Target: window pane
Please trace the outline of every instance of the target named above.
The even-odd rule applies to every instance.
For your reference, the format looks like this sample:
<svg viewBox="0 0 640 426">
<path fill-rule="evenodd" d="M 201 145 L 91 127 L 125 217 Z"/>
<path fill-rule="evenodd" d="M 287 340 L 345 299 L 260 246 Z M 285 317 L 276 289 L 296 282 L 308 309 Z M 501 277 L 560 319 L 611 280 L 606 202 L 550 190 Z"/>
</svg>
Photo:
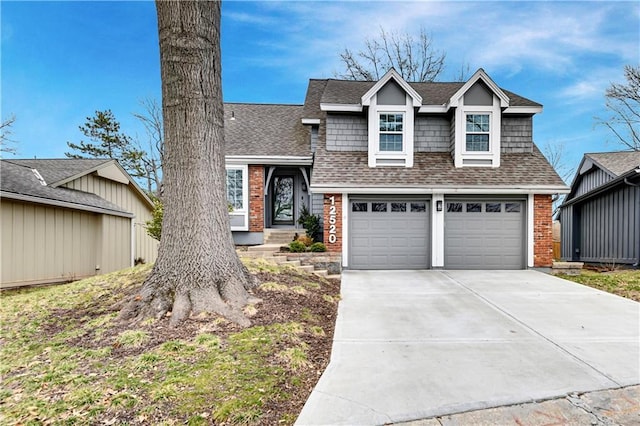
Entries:
<svg viewBox="0 0 640 426">
<path fill-rule="evenodd" d="M 485 207 L 485 211 L 489 213 L 492 212 L 501 212 L 501 203 L 486 203 Z"/>
<path fill-rule="evenodd" d="M 521 210 L 521 203 L 505 203 L 505 211 L 508 213 L 519 213 Z"/>
<path fill-rule="evenodd" d="M 406 212 L 406 203 L 391 203 L 391 211 L 394 212 Z"/>
<path fill-rule="evenodd" d="M 458 203 L 448 202 L 447 205 L 447 212 L 462 212 L 462 203 Z"/>
<path fill-rule="evenodd" d="M 352 211 L 355 212 L 367 212 L 367 203 L 365 202 L 354 202 L 352 205 Z"/>
<path fill-rule="evenodd" d="M 426 210 L 426 203 L 411 203 L 411 212 L 425 212 Z"/>
<path fill-rule="evenodd" d="M 372 205 L 372 212 L 386 212 L 387 210 L 387 204 L 386 202 L 382 203 L 378 202 L 373 202 Z"/>
<path fill-rule="evenodd" d="M 466 122 L 466 132 L 489 132 L 489 115 L 479 114 L 468 114 Z"/>
<path fill-rule="evenodd" d="M 466 134 L 466 151 L 489 151 L 489 134 Z"/>
<path fill-rule="evenodd" d="M 227 169 L 227 198 L 228 202 L 232 205 L 234 209 L 243 209 L 243 171 L 240 169 Z"/>
<path fill-rule="evenodd" d="M 402 132 L 403 128 L 403 118 L 402 114 L 380 114 L 380 123 L 379 130 L 387 132 Z"/>
<path fill-rule="evenodd" d="M 466 212 L 481 212 L 481 209 L 482 203 L 467 203 L 466 206 Z"/>
<path fill-rule="evenodd" d="M 384 134 L 380 134 L 380 151 L 402 151 L 402 141 L 403 137 L 402 134 L 386 134 L 382 133 Z"/>
</svg>

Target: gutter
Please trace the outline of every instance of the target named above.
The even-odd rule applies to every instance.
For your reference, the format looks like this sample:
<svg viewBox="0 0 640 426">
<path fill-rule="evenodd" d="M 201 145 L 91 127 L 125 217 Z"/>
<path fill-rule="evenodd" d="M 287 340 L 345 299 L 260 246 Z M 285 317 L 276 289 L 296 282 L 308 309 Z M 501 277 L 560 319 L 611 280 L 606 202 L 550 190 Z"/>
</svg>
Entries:
<svg viewBox="0 0 640 426">
<path fill-rule="evenodd" d="M 236 164 L 240 165 L 249 164 L 272 165 L 312 165 L 313 161 L 313 156 L 280 156 L 240 155 L 236 156 L 232 155 L 228 155 L 224 157 L 227 164 Z"/>
<path fill-rule="evenodd" d="M 360 186 L 354 187 L 310 185 L 311 192 L 322 193 L 332 193 L 369 194 L 395 194 L 399 195 L 408 194 L 438 194 L 442 193 L 451 194 L 466 194 L 511 195 L 534 194 L 546 194 L 569 193 L 570 189 L 565 186 L 550 187 L 546 186 L 506 187 L 470 187 L 448 186 L 401 187 L 395 186 L 384 187 L 378 186 L 364 187 Z"/>
<path fill-rule="evenodd" d="M 21 194 L 0 191 L 0 198 L 41 204 L 70 209 L 110 215 L 129 218 L 134 218 L 134 214 L 126 212 L 113 210 L 92 206 L 57 200 L 38 197 Z"/>
</svg>

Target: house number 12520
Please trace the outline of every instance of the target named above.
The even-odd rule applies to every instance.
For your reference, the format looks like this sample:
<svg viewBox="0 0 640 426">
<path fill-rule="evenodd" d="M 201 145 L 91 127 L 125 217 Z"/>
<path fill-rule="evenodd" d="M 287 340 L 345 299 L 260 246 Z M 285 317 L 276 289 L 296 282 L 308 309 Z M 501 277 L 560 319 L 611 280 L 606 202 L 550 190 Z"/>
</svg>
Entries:
<svg viewBox="0 0 640 426">
<path fill-rule="evenodd" d="M 329 219 L 328 217 L 329 225 L 329 231 L 328 242 L 332 244 L 336 243 L 337 239 L 336 223 L 337 221 L 336 217 L 336 213 L 335 196 L 329 196 L 330 203 L 329 210 Z"/>
</svg>

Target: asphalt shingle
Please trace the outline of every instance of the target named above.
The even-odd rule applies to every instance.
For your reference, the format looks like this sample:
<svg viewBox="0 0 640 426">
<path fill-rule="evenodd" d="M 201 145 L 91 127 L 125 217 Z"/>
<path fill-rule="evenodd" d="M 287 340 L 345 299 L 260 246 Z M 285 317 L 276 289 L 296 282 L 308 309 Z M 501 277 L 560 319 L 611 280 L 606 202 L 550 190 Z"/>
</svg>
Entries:
<svg viewBox="0 0 640 426">
<path fill-rule="evenodd" d="M 308 129 L 302 124 L 303 110 L 303 105 L 246 104 L 242 103 L 225 103 L 225 133 L 226 155 L 288 156 L 311 156 L 310 138 Z"/>
<path fill-rule="evenodd" d="M 636 168 L 640 167 L 640 151 L 624 151 L 622 152 L 590 153 L 584 155 L 586 157 L 590 158 L 602 167 L 606 169 L 616 176 L 620 176 Z"/>
<path fill-rule="evenodd" d="M 39 198 L 46 202 L 46 200 L 75 204 L 81 209 L 86 206 L 126 215 L 132 215 L 120 207 L 102 198 L 95 194 L 61 187 L 43 186 L 31 169 L 35 169 L 46 179 L 39 168 L 30 166 L 35 162 L 46 161 L 47 166 L 51 166 L 56 161 L 64 162 L 68 160 L 62 159 L 60 160 L 0 160 L 0 189 L 7 198 L 13 194 Z M 93 160 L 74 160 L 78 161 L 85 161 L 87 165 L 86 170 L 95 167 Z M 75 173 L 69 174 L 72 176 L 82 172 L 75 169 Z"/>
<path fill-rule="evenodd" d="M 64 159 L 12 159 L 2 161 L 31 168 L 37 169 L 48 185 L 54 184 L 87 171 L 95 168 L 107 162 L 114 161 L 111 159 L 78 159 L 66 158 Z"/>
</svg>

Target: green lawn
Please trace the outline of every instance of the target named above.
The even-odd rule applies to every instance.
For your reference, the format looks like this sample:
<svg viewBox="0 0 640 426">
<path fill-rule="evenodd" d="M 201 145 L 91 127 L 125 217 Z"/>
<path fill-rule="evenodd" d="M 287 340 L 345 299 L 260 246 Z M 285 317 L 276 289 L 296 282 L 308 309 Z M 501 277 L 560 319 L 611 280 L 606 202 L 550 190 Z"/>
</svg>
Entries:
<svg viewBox="0 0 640 426">
<path fill-rule="evenodd" d="M 254 260 L 249 266 L 266 285 L 254 291 L 264 302 L 246 309 L 254 324 L 251 328 L 241 329 L 219 317 L 203 315 L 190 319 L 179 329 L 168 328 L 168 319 L 147 321 L 136 327 L 119 323 L 116 318 L 125 295 L 134 293 L 150 270 L 149 266 L 142 266 L 69 284 L 2 292 L 0 310 L 0 374 L 3 380 L 0 395 L 0 424 L 261 424 L 292 424 L 328 361 L 340 284 Z"/>
<path fill-rule="evenodd" d="M 636 270 L 617 271 L 607 272 L 598 272 L 587 270 L 583 270 L 579 276 L 559 275 L 560 277 L 614 294 L 640 302 L 640 271 Z"/>
</svg>

